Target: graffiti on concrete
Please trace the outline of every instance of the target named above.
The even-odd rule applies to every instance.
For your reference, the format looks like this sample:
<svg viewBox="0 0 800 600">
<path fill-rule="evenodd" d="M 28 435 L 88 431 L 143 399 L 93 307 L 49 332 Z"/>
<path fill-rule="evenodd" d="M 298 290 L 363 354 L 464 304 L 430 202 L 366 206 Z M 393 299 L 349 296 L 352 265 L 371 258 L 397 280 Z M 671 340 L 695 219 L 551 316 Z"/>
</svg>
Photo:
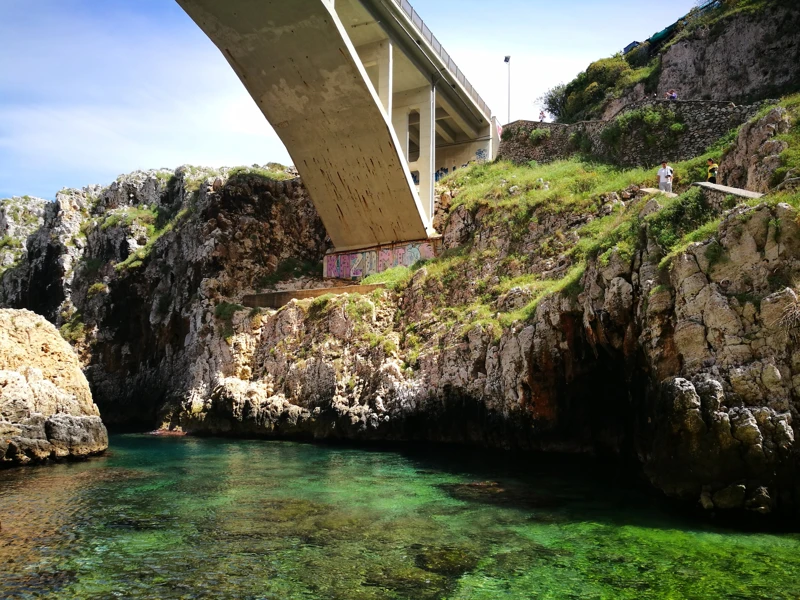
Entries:
<svg viewBox="0 0 800 600">
<path fill-rule="evenodd" d="M 324 268 L 324 276 L 329 278 L 350 279 L 357 279 L 381 272 L 397 266 L 411 266 L 420 260 L 425 260 L 434 258 L 437 252 L 438 241 L 428 240 L 428 241 L 405 243 L 387 247 L 379 247 L 361 251 L 332 254 L 325 257 Z"/>
</svg>

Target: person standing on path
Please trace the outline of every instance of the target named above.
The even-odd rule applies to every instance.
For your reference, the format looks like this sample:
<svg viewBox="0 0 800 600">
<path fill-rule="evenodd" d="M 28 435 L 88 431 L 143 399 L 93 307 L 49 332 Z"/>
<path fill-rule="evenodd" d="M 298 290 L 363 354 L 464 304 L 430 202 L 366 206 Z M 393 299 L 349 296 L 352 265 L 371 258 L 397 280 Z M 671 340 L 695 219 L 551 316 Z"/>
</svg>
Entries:
<svg viewBox="0 0 800 600">
<path fill-rule="evenodd" d="M 658 170 L 659 189 L 663 192 L 668 193 L 672 193 L 673 169 L 668 165 L 667 161 L 662 161 L 662 168 Z"/>
<path fill-rule="evenodd" d="M 718 183 L 717 182 L 717 178 L 718 174 L 719 166 L 713 159 L 709 158 L 707 161 L 708 165 L 708 171 L 707 182 L 714 184 Z"/>
<path fill-rule="evenodd" d="M 540 122 L 544 122 L 546 117 L 544 110 L 541 110 L 540 112 L 539 119 L 540 117 Z"/>
</svg>

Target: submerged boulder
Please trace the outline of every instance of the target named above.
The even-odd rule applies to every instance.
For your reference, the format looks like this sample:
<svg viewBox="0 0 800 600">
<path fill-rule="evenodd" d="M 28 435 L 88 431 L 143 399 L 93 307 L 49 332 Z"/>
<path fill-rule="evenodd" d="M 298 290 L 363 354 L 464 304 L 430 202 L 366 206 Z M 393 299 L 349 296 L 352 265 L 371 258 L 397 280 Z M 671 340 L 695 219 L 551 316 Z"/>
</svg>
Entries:
<svg viewBox="0 0 800 600">
<path fill-rule="evenodd" d="M 108 445 L 108 437 L 77 356 L 71 347 L 59 334 L 55 327 L 41 316 L 26 310 L 2 309 L 0 313 L 0 465 L 20 465 L 52 458 L 83 457 L 104 451 Z"/>
</svg>

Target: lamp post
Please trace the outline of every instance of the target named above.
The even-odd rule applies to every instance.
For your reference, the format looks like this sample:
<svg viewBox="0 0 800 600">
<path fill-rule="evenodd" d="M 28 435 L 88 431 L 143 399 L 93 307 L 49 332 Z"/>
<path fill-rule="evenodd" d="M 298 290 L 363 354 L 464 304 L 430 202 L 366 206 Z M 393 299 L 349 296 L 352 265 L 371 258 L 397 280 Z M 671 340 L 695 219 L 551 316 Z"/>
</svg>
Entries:
<svg viewBox="0 0 800 600">
<path fill-rule="evenodd" d="M 511 123 L 511 56 L 505 56 L 505 61 L 508 65 L 508 119 L 507 123 Z"/>
</svg>

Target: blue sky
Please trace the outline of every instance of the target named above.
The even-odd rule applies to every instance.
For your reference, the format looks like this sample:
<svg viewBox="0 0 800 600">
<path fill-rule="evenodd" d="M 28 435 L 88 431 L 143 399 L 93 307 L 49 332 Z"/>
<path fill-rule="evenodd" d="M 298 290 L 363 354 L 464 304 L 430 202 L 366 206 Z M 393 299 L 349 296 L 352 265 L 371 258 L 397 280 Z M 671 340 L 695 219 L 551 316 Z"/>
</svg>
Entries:
<svg viewBox="0 0 800 600">
<path fill-rule="evenodd" d="M 229 166 L 275 161 L 289 163 L 288 154 L 219 52 L 172 0 L 0 0 L 0 39 L 4 40 L 0 63 L 0 197 L 29 194 L 51 199 L 59 188 L 111 183 L 118 175 L 140 168 L 176 167 L 182 164 Z M 412 4 L 502 121 L 507 117 L 507 73 L 502 57 L 512 55 L 512 120 L 539 115 L 535 100 L 549 87 L 573 77 L 595 59 L 611 55 L 633 40 L 645 39 L 683 15 L 695 4 L 695 0 L 601 2 L 584 0 L 553 2 L 530 0 L 412 0 Z"/>
</svg>

